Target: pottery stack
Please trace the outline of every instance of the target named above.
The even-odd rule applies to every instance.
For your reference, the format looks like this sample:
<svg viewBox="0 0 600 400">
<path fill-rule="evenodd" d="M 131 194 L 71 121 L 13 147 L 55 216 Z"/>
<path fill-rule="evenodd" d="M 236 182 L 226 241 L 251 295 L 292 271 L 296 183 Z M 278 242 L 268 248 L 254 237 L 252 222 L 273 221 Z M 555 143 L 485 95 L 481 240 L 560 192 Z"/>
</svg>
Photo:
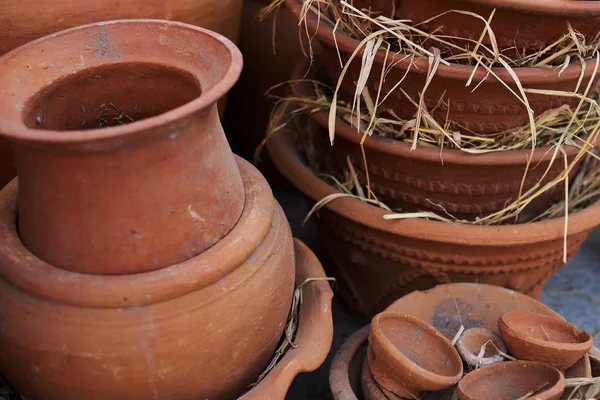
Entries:
<svg viewBox="0 0 600 400">
<path fill-rule="evenodd" d="M 310 205 L 319 204 L 316 220 L 332 259 L 330 266 L 339 283 L 342 296 L 355 311 L 369 319 L 398 298 L 414 290 L 428 289 L 440 283 L 467 282 L 489 283 L 539 297 L 546 281 L 578 251 L 579 247 L 600 221 L 600 203 L 594 203 L 565 217 L 534 220 L 565 196 L 565 181 L 573 182 L 584 160 L 581 146 L 563 142 L 557 158 L 551 145 L 477 154 L 459 149 L 419 145 L 364 131 L 367 124 L 357 127 L 351 118 L 306 103 L 300 108 L 306 112 L 305 122 L 287 125 L 287 134 L 273 135 L 268 144 L 269 154 L 281 173 L 307 197 Z M 291 79 L 291 99 L 317 99 L 315 81 L 337 90 L 337 98 L 355 111 L 357 84 L 361 81 L 375 104 L 381 96 L 380 108 L 390 112 L 377 118 L 396 118 L 413 123 L 419 109 L 429 112 L 428 126 L 444 126 L 458 136 L 483 137 L 526 127 L 534 118 L 554 110 L 578 107 L 580 97 L 596 97 L 598 61 L 593 57 L 583 62 L 574 59 L 558 67 L 507 67 L 495 65 L 487 69 L 457 62 L 438 63 L 432 75 L 432 58 L 409 56 L 390 47 L 370 48 L 363 41 L 342 32 L 341 25 L 318 15 L 318 7 L 303 7 L 303 0 L 286 0 L 287 7 L 301 20 L 300 36 L 310 38 L 312 59 L 297 66 Z M 394 2 L 352 1 L 354 16 L 360 13 L 413 22 L 421 31 L 482 42 L 481 46 L 498 47 L 503 56 L 525 57 L 549 46 L 574 29 L 582 40 L 593 41 L 600 27 L 600 2 L 540 1 L 535 3 L 517 0 L 499 3 L 490 0 L 443 2 Z M 352 197 L 320 179 L 298 142 L 315 141 L 337 173 L 352 165 L 365 192 L 363 200 Z M 497 213 L 529 191 L 536 190 L 559 179 L 563 182 L 535 196 L 512 220 L 493 225 L 477 224 L 478 219 Z M 390 209 L 407 214 L 424 212 L 428 218 L 389 219 Z M 373 63 L 365 76 L 364 61 L 371 56 Z M 494 35 L 484 35 L 488 16 Z M 315 131 L 313 139 L 307 139 L 309 129 Z M 588 147 L 596 138 L 589 136 Z"/>
<path fill-rule="evenodd" d="M 270 363 L 282 339 L 292 307 L 295 286 L 310 278 L 324 277 L 318 261 L 302 243 L 293 241 L 288 222 L 264 178 L 253 166 L 232 154 L 219 120 L 217 104 L 237 80 L 242 67 L 242 55 L 232 42 L 217 33 L 186 24 L 161 20 L 120 20 L 75 27 L 26 44 L 0 57 L 0 135 L 12 142 L 19 174 L 0 194 L 0 373 L 28 400 L 159 399 L 237 398 L 256 382 Z M 314 282 L 306 292 L 296 336 L 298 347 L 284 355 L 274 372 L 244 397 L 282 399 L 295 374 L 316 368 L 325 358 L 333 335 L 330 311 L 331 290 L 326 282 Z"/>
</svg>

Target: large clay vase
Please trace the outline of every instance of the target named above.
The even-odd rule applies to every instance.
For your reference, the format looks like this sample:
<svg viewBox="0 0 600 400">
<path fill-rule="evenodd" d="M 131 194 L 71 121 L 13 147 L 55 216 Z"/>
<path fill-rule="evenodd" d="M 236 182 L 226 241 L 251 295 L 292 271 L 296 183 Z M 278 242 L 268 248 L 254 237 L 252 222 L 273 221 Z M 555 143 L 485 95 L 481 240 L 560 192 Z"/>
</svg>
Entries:
<svg viewBox="0 0 600 400">
<path fill-rule="evenodd" d="M 257 170 L 248 163 L 239 159 L 246 197 L 243 213 L 232 231 L 211 248 L 191 259 L 154 272 L 122 276 L 85 275 L 60 269 L 35 257 L 21 242 L 15 222 L 17 210 L 17 179 L 0 191 L 0 371 L 15 388 L 29 400 L 156 400 L 233 399 L 242 394 L 267 367 L 281 338 L 289 312 L 294 286 L 294 248 L 290 229 L 282 210 L 275 201 L 267 182 Z"/>
<path fill-rule="evenodd" d="M 190 25 L 159 20 L 129 20 L 94 24 L 71 29 L 28 43 L 0 58 L 0 134 L 12 141 L 19 173 L 19 230 L 22 241 L 35 256 L 55 266 L 77 272 L 99 274 L 123 274 L 155 270 L 190 258 L 211 247 L 229 232 L 239 219 L 244 203 L 243 182 L 219 121 L 216 102 L 235 84 L 242 67 L 242 57 L 235 45 L 221 35 Z"/>
</svg>

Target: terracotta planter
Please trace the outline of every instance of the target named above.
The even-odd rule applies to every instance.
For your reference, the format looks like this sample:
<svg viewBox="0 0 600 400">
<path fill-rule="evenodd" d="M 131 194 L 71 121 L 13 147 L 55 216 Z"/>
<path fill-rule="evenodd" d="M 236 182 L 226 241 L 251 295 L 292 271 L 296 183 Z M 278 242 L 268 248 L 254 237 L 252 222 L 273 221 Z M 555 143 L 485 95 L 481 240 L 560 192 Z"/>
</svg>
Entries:
<svg viewBox="0 0 600 400">
<path fill-rule="evenodd" d="M 521 360 L 528 360 L 546 362 L 561 370 L 569 368 L 579 361 L 593 347 L 593 338 L 588 332 L 579 330 L 573 325 L 562 319 L 557 319 L 542 314 L 519 312 L 510 312 L 498 319 L 498 327 L 502 337 L 509 349 L 511 355 Z"/>
<path fill-rule="evenodd" d="M 506 360 L 498 351 L 508 354 L 506 346 L 502 340 L 498 335 L 486 328 L 471 328 L 464 331 L 456 343 L 456 347 L 463 360 L 474 369 L 487 366 L 496 363 Z M 480 350 L 485 346 L 484 352 L 481 358 L 479 358 Z"/>
<path fill-rule="evenodd" d="M 385 210 L 348 198 L 339 198 L 320 209 L 315 218 L 332 260 L 331 273 L 337 278 L 341 294 L 352 309 L 367 318 L 380 312 L 393 301 L 412 291 L 428 289 L 440 283 L 463 282 L 476 282 L 492 284 L 519 291 L 538 298 L 545 283 L 563 264 L 564 218 L 559 218 L 533 223 L 499 226 L 481 226 L 447 223 L 419 219 L 397 220 L 384 220 Z M 294 147 L 289 131 L 283 131 L 271 139 L 268 145 L 269 152 L 276 166 L 291 183 L 306 196 L 311 204 L 338 192 L 313 174 Z M 600 221 L 600 201 L 583 210 L 570 214 L 567 239 L 568 258 L 572 257 Z"/>
<path fill-rule="evenodd" d="M 506 312 L 516 310 L 537 312 L 561 318 L 555 311 L 531 297 L 498 287 L 489 285 L 460 283 L 441 285 L 424 292 L 416 291 L 394 302 L 387 310 L 411 315 L 432 325 L 449 339 L 454 337 L 462 324 L 467 328 L 480 326 L 498 334 L 497 319 Z M 369 326 L 365 326 L 347 339 L 334 356 L 330 371 L 329 383 L 335 400 L 352 400 L 363 399 L 361 384 L 361 371 L 366 355 Z M 440 397 L 445 400 L 452 399 L 452 390 Z M 378 395 L 378 393 L 372 390 L 371 394 Z"/>
<path fill-rule="evenodd" d="M 420 398 L 421 392 L 439 391 L 455 385 L 462 378 L 463 372 L 462 360 L 450 341 L 429 324 L 413 316 L 390 312 L 382 312 L 373 318 L 369 335 L 369 344 L 366 361 L 375 380 L 383 388 L 402 398 Z"/>
<path fill-rule="evenodd" d="M 492 0 L 441 0 L 427 2 L 390 0 L 353 0 L 353 5 L 360 9 L 370 9 L 372 13 L 376 13 L 401 19 L 408 19 L 416 23 L 421 23 L 451 10 L 458 10 L 470 12 L 480 15 L 487 19 L 495 11 L 491 24 L 498 46 L 502 49 L 517 49 L 522 53 L 533 53 L 545 48 L 569 33 L 568 25 L 585 36 L 587 42 L 591 42 L 600 30 L 600 5 L 593 1 L 553 0 L 532 1 L 524 0 L 504 0 L 500 2 Z M 481 20 L 460 13 L 449 13 L 425 24 L 420 25 L 419 29 L 449 36 L 478 40 L 486 26 Z M 487 34 L 482 43 L 490 44 Z"/>
<path fill-rule="evenodd" d="M 123 274 L 154 270 L 189 259 L 212 246 L 228 233 L 238 220 L 244 206 L 244 193 L 239 171 L 219 121 L 216 102 L 235 84 L 242 66 L 242 55 L 231 42 L 218 34 L 190 25 L 157 20 L 128 20 L 88 25 L 61 32 L 27 44 L 0 58 L 0 87 L 8 88 L 0 93 L 0 134 L 12 141 L 19 173 L 19 232 L 24 243 L 33 254 L 55 266 L 77 272 L 97 274 Z M 136 121 L 121 126 L 129 118 Z"/>
<path fill-rule="evenodd" d="M 6 186 L 0 194 L 0 318 L 2 322 L 0 333 L 0 371 L 28 400 L 165 399 L 234 398 L 242 394 L 267 366 L 280 340 L 290 308 L 294 284 L 294 249 L 290 229 L 265 180 L 249 163 L 239 160 L 247 199 L 241 218 L 230 233 L 208 250 L 190 260 L 153 272 L 122 276 L 83 275 L 57 268 L 33 256 L 21 242 L 16 227 L 17 181 Z"/>
<path fill-rule="evenodd" d="M 457 150 L 432 148 L 421 146 L 411 152 L 411 145 L 392 139 L 373 135 L 367 137 L 364 143 L 371 188 L 381 201 L 390 207 L 411 211 L 431 211 L 444 214 L 440 206 L 456 218 L 472 220 L 501 210 L 508 204 L 518 199 L 525 170 L 527 174 L 522 194 L 541 181 L 543 186 L 552 181 L 564 171 L 564 160 L 562 156 L 552 161 L 554 148 L 544 147 L 535 150 L 532 158 L 530 149 L 473 155 Z M 338 117 L 335 124 L 335 143 L 331 149 L 332 160 L 341 168 L 347 168 L 347 156 L 361 174 L 362 182 L 366 184 L 364 160 L 360 145 L 363 134 Z M 564 184 L 559 184 L 556 188 L 536 198 L 520 215 L 520 220 L 526 221 L 540 214 L 564 195 Z M 295 82 L 292 87 L 295 97 L 310 98 L 315 96 L 313 83 L 309 81 Z M 328 137 L 328 111 L 317 111 L 307 113 L 318 124 L 324 137 Z M 291 81 L 301 81 L 309 68 L 308 63 L 304 62 L 296 66 Z M 578 147 L 563 145 L 569 163 L 573 162 L 579 151 Z M 313 69 L 308 79 L 320 79 L 322 75 Z M 531 157 L 531 164 L 527 170 L 527 159 Z"/>
<path fill-rule="evenodd" d="M 443 124 L 448 120 L 452 122 L 453 129 L 481 134 L 503 131 L 528 124 L 528 112 L 522 101 L 504 86 L 502 81 L 517 93 L 519 89 L 508 71 L 503 68 L 493 68 L 498 79 L 480 67 L 473 75 L 471 66 L 453 64 L 449 66 L 440 65 L 425 93 L 425 104 L 436 120 Z M 393 66 L 386 75 L 382 85 L 382 99 L 401 80 L 405 77 L 401 87 L 417 103 L 424 88 L 429 68 L 427 59 L 416 59 L 395 53 L 390 54 L 386 62 L 386 50 L 378 50 L 366 87 L 374 98 L 379 88 L 380 76 L 385 61 L 386 67 Z M 583 85 L 577 88 L 583 67 L 579 64 L 571 64 L 561 73 L 560 69 L 518 68 L 513 69 L 523 87 L 529 89 L 553 90 L 582 93 L 593 76 L 595 62 L 589 61 L 584 73 Z M 309 12 L 306 19 L 309 35 L 315 35 L 324 49 L 323 57 L 331 81 L 337 82 L 341 71 L 340 56 L 344 65 L 360 42 L 340 33 L 333 34 L 333 27 L 321 20 L 313 13 Z M 416 113 L 416 106 L 397 88 L 379 107 L 391 109 L 401 118 L 412 119 Z M 578 98 L 527 94 L 529 104 L 536 115 L 564 104 L 577 104 Z M 361 67 L 360 52 L 351 63 L 340 90 L 340 99 L 352 101 Z M 287 6 L 299 17 L 302 3 L 298 0 L 286 0 Z M 472 75 L 471 86 L 465 86 Z"/>
</svg>

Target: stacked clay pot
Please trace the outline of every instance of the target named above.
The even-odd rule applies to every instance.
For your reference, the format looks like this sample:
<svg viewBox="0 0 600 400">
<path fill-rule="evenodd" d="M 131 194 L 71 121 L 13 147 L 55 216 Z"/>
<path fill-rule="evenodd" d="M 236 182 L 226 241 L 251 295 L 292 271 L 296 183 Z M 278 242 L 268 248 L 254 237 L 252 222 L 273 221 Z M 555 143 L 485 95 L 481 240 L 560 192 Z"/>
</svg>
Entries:
<svg viewBox="0 0 600 400">
<path fill-rule="evenodd" d="M 0 191 L 0 372 L 28 400 L 161 399 L 238 398 L 268 366 L 281 339 L 293 299 L 296 258 L 301 265 L 301 280 L 319 274 L 318 262 L 301 243 L 295 253 L 290 228 L 265 179 L 252 165 L 232 155 L 218 117 L 217 103 L 235 83 L 243 66 L 241 54 L 231 41 L 216 33 L 187 24 L 158 20 L 120 20 L 76 27 L 29 43 L 0 57 L 0 134 L 12 142 L 20 176 Z M 304 307 L 308 320 L 301 322 L 298 341 L 314 344 L 286 357 L 276 397 L 282 398 L 295 373 L 317 367 L 323 361 L 331 342 L 330 289 L 318 285 L 308 296 L 315 302 Z"/>
<path fill-rule="evenodd" d="M 570 259 L 598 223 L 600 204 L 570 214 L 566 234 L 564 217 L 530 223 L 564 196 L 565 185 L 560 184 L 536 197 L 507 225 L 480 225 L 412 219 L 383 220 L 390 212 L 353 198 L 335 196 L 338 190 L 321 181 L 304 155 L 294 149 L 301 134 L 313 129 L 318 149 L 325 153 L 335 172 L 346 170 L 349 162 L 356 171 L 363 188 L 368 184 L 376 198 L 392 209 L 404 212 L 433 212 L 448 219 L 447 213 L 461 220 L 474 221 L 502 210 L 529 190 L 556 180 L 565 170 L 563 156 L 555 157 L 552 147 L 474 154 L 455 149 L 442 149 L 422 146 L 412 149 L 410 144 L 377 134 L 367 135 L 338 114 L 334 120 L 328 111 L 307 106 L 302 126 L 290 124 L 287 130 L 294 139 L 277 135 L 270 140 L 269 153 L 280 172 L 307 197 L 311 207 L 329 195 L 336 200 L 325 202 L 315 215 L 331 259 L 330 266 L 340 285 L 341 293 L 354 310 L 369 319 L 396 299 L 414 290 L 426 289 L 440 283 L 475 282 L 494 284 L 539 297 L 545 283 L 564 263 L 563 257 Z M 507 87 L 518 93 L 514 78 L 506 68 L 492 67 L 494 75 L 488 75 L 483 68 L 451 63 L 440 64 L 424 95 L 423 105 L 442 126 L 448 119 L 451 130 L 481 136 L 527 126 L 529 119 L 527 108 Z M 339 85 L 338 99 L 352 105 L 364 50 L 359 41 L 344 34 L 310 9 L 303 11 L 303 0 L 286 0 L 286 6 L 302 21 L 301 36 L 313 38 L 314 62 L 298 64 L 291 78 L 291 97 L 315 99 L 315 80 L 333 88 Z M 569 21 L 588 36 L 600 26 L 600 3 L 560 1 L 560 5 L 547 1 L 536 3 L 512 0 L 500 5 L 491 28 L 498 31 L 500 51 L 504 52 L 505 37 L 518 21 L 534 19 L 529 30 L 518 29 L 517 42 L 524 54 L 537 51 L 568 30 Z M 379 106 L 406 120 L 414 119 L 429 69 L 429 61 L 379 49 L 365 85 L 373 99 L 381 84 L 384 98 Z M 575 61 L 564 68 L 512 68 L 523 87 L 536 90 L 574 92 L 591 97 L 597 93 L 596 59 L 585 64 Z M 419 23 L 443 11 L 457 9 L 476 13 L 497 7 L 488 0 L 435 1 L 432 7 L 390 0 L 353 2 L 354 6 L 378 15 L 402 19 L 413 18 Z M 572 96 L 551 96 L 527 92 L 527 98 L 535 117 L 554 108 L 577 105 L 579 99 Z M 476 30 L 481 37 L 481 26 L 467 26 L 463 20 L 460 33 L 451 13 L 445 18 L 420 27 L 430 33 L 445 28 L 454 36 L 470 38 Z M 574 180 L 581 164 L 581 152 L 577 146 L 563 144 L 566 159 L 573 167 L 567 179 Z M 551 29 L 541 30 L 549 21 L 555 21 Z M 332 131 L 336 132 L 331 147 L 329 142 Z M 384 96 L 401 80 L 400 86 Z M 380 78 L 385 65 L 385 79 Z M 359 145 L 364 139 L 364 152 Z"/>
</svg>

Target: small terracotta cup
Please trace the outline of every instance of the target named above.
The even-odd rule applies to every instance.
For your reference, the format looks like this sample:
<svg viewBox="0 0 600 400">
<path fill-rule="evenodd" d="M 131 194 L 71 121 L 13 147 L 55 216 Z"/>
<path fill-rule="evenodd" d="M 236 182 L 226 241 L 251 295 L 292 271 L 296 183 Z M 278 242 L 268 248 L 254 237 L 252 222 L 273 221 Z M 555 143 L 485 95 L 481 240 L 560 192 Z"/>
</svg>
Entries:
<svg viewBox="0 0 600 400">
<path fill-rule="evenodd" d="M 533 392 L 530 398 L 537 400 L 558 400 L 565 389 L 565 379 L 561 372 L 549 364 L 540 362 L 519 360 L 493 364 L 493 365 L 478 369 L 466 375 L 458 384 L 457 393 L 460 400 L 515 400 L 523 397 Z"/>
<path fill-rule="evenodd" d="M 461 379 L 463 372 L 463 365 L 459 355 L 450 342 L 438 331 L 430 325 L 415 317 L 403 314 L 391 312 L 383 312 L 373 318 L 369 335 L 369 344 L 367 357 L 368 363 L 374 378 L 382 388 L 404 398 L 418 398 L 421 391 L 439 391 L 454 385 Z"/>
<path fill-rule="evenodd" d="M 462 359 L 473 367 L 484 367 L 495 363 L 504 361 L 506 359 L 496 351 L 499 350 L 504 353 L 508 353 L 506 346 L 500 337 L 489 329 L 483 328 L 471 328 L 466 330 L 457 341 L 456 347 Z M 485 345 L 485 350 L 482 358 L 478 360 L 480 351 Z"/>
<path fill-rule="evenodd" d="M 521 360 L 531 360 L 549 363 L 562 371 L 572 366 L 588 352 L 593 345 L 593 339 L 587 331 L 581 331 L 567 321 L 545 315 L 535 313 L 514 311 L 504 314 L 498 321 L 498 329 L 511 354 Z"/>
</svg>

